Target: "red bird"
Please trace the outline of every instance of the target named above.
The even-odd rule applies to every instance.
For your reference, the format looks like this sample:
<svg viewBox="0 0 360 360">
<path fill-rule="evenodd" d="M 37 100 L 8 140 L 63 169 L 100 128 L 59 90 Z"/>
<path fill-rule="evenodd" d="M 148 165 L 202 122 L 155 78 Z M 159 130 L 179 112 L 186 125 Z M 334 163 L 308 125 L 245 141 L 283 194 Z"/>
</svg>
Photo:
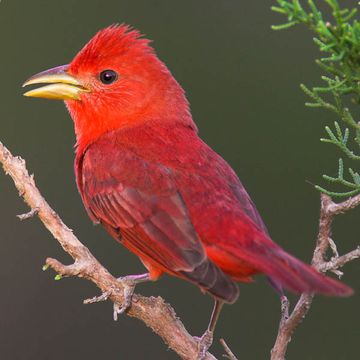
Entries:
<svg viewBox="0 0 360 360">
<path fill-rule="evenodd" d="M 122 278 L 126 291 L 126 299 L 120 313 L 131 305 L 131 298 L 135 284 L 142 281 L 155 280 L 165 273 L 187 280 L 214 297 L 215 305 L 209 327 L 199 342 L 199 357 L 203 357 L 212 340 L 212 335 L 222 304 L 235 302 L 239 294 L 237 282 L 249 282 L 255 274 L 264 273 L 279 291 L 284 288 L 297 293 L 316 293 L 335 296 L 349 296 L 353 291 L 338 281 L 325 277 L 309 266 L 289 254 L 272 241 L 255 206 L 233 170 L 224 160 L 199 138 L 197 128 L 193 121 L 184 92 L 165 65 L 157 57 L 148 40 L 141 37 L 139 32 L 121 25 L 109 27 L 97 33 L 76 56 L 70 64 L 45 71 L 30 78 L 24 85 L 44 83 L 50 84 L 28 92 L 26 96 L 64 100 L 74 122 L 77 141 L 75 167 L 77 185 L 88 214 L 95 223 L 101 223 L 112 237 L 138 256 L 148 270 L 147 274 Z"/>
</svg>

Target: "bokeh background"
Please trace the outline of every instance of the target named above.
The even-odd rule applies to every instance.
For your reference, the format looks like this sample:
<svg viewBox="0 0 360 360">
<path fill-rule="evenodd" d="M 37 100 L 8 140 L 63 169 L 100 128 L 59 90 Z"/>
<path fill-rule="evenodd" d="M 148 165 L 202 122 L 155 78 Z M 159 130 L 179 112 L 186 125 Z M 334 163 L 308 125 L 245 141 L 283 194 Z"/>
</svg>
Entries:
<svg viewBox="0 0 360 360">
<path fill-rule="evenodd" d="M 251 195 L 276 241 L 305 261 L 310 260 L 317 231 L 319 195 L 307 181 L 318 183 L 322 173 L 336 173 L 337 150 L 318 142 L 326 124 L 334 120 L 329 113 L 304 108 L 305 97 L 299 89 L 299 82 L 316 85 L 320 73 L 313 61 L 317 54 L 310 32 L 301 27 L 283 32 L 272 32 L 270 25 L 284 20 L 269 10 L 274 1 L 206 0 L 93 0 L 89 1 L 3 0 L 0 4 L 1 79 L 0 92 L 0 138 L 13 152 L 26 158 L 27 164 L 43 194 L 65 222 L 111 272 L 118 276 L 144 271 L 137 258 L 118 245 L 99 227 L 94 227 L 86 215 L 76 189 L 73 173 L 74 143 L 73 125 L 62 103 L 23 98 L 21 84 L 30 75 L 50 67 L 67 63 L 98 29 L 116 22 L 132 24 L 151 38 L 158 54 L 186 90 L 201 136 L 234 167 Z M 122 316 L 116 324 L 112 319 L 112 307 L 109 302 L 84 306 L 81 300 L 99 293 L 90 282 L 78 279 L 55 280 L 53 271 L 42 272 L 41 268 L 47 255 L 69 262 L 68 258 L 37 218 L 21 222 L 14 216 L 29 210 L 18 197 L 11 180 L 0 172 L 0 359 L 88 359 L 177 359 L 158 337 L 137 320 Z M 356 294 L 348 299 L 316 298 L 310 314 L 296 332 L 289 347 L 288 359 L 359 359 L 360 303 L 359 261 L 346 266 L 344 280 L 356 289 Z M 213 352 L 219 356 L 223 353 L 217 339 L 223 336 L 240 359 L 267 359 L 276 334 L 279 316 L 279 298 L 260 276 L 255 284 L 241 286 L 241 296 L 235 305 L 225 307 L 217 329 Z M 158 282 L 137 287 L 138 292 L 147 295 L 161 295 L 172 304 L 192 334 L 200 335 L 206 327 L 212 305 L 211 299 L 201 294 L 196 287 L 176 279 L 165 277 Z M 358 229 L 360 210 L 336 219 L 334 234 L 341 252 L 354 248 L 360 242 Z M 340 1 L 356 7 L 358 1 Z"/>
</svg>

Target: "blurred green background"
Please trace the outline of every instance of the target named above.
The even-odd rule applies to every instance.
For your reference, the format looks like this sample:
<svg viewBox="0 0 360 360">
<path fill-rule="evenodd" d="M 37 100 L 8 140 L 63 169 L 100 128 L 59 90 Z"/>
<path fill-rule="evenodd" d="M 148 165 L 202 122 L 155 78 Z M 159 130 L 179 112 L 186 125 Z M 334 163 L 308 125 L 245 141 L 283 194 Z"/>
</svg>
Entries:
<svg viewBox="0 0 360 360">
<path fill-rule="evenodd" d="M 138 28 L 151 39 L 158 54 L 186 90 L 201 136 L 233 166 L 253 198 L 275 241 L 305 261 L 310 260 L 317 231 L 319 195 L 306 181 L 319 182 L 321 173 L 333 174 L 336 170 L 337 150 L 319 143 L 325 124 L 334 120 L 329 113 L 304 108 L 305 97 L 299 89 L 299 82 L 316 85 L 320 74 L 313 60 L 317 54 L 310 32 L 300 27 L 284 32 L 272 32 L 269 26 L 284 20 L 269 10 L 274 1 L 206 0 L 94 0 L 88 1 L 4 0 L 0 3 L 1 79 L 0 138 L 13 152 L 26 158 L 27 164 L 44 196 L 65 221 L 108 269 L 117 276 L 142 272 L 142 266 L 135 256 L 122 248 L 99 227 L 94 227 L 86 215 L 76 189 L 73 173 L 74 143 L 73 125 L 62 103 L 23 98 L 21 84 L 30 75 L 53 66 L 68 63 L 97 30 L 115 22 L 125 22 Z M 18 196 L 10 179 L 0 173 L 0 279 L 2 290 L 0 298 L 0 359 L 15 359 L 177 359 L 158 337 L 137 320 L 122 316 L 116 324 L 112 319 L 112 307 L 109 302 L 84 306 L 81 300 L 99 293 L 90 282 L 78 279 L 55 280 L 53 271 L 42 272 L 41 268 L 47 255 L 66 261 L 70 261 L 37 218 L 20 223 L 15 216 L 28 210 Z M 345 267 L 344 281 L 355 288 L 357 294 L 348 299 L 316 298 L 310 314 L 296 332 L 289 347 L 288 359 L 358 359 L 360 331 L 359 302 L 360 298 L 359 261 Z M 279 299 L 261 276 L 255 284 L 241 286 L 241 295 L 236 305 L 225 307 L 217 329 L 213 352 L 220 357 L 222 352 L 218 339 L 223 336 L 240 359 L 267 359 L 276 335 L 279 316 Z M 161 295 L 172 304 L 192 334 L 200 335 L 206 327 L 212 305 L 211 299 L 201 294 L 196 287 L 174 278 L 165 277 L 158 282 L 137 287 L 138 292 L 147 295 Z M 359 242 L 358 226 L 360 209 L 335 220 L 334 235 L 341 252 L 354 248 Z M 356 0 L 340 2 L 357 7 Z"/>
</svg>

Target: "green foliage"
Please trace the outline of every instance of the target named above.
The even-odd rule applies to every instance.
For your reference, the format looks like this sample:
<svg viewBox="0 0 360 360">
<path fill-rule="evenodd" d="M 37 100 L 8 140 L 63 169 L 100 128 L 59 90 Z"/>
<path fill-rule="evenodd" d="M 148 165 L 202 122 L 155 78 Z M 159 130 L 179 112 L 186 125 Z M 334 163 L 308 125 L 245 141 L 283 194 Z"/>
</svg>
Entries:
<svg viewBox="0 0 360 360">
<path fill-rule="evenodd" d="M 360 23 L 355 17 L 358 9 L 351 9 L 341 8 L 337 0 L 322 0 L 329 8 L 332 14 L 327 20 L 313 0 L 302 1 L 298 0 L 277 0 L 277 6 L 273 6 L 272 10 L 287 17 L 287 21 L 280 25 L 271 26 L 275 30 L 281 30 L 290 28 L 298 24 L 305 24 L 315 35 L 314 42 L 325 56 L 316 60 L 316 64 L 327 74 L 321 77 L 322 85 L 310 89 L 301 83 L 301 89 L 312 99 L 305 106 L 320 108 L 331 111 L 339 117 L 339 122 L 335 122 L 333 126 L 326 126 L 325 129 L 327 137 L 320 141 L 334 145 L 343 153 L 348 162 L 353 162 L 358 168 L 360 157 L 360 141 L 360 122 L 355 120 L 352 113 L 357 110 L 360 103 Z M 360 174 L 349 167 L 346 170 L 348 181 L 344 176 L 344 162 L 340 157 L 337 177 L 323 175 L 324 179 L 331 185 L 335 184 L 341 191 L 331 191 L 324 187 L 316 186 L 318 190 L 331 196 L 346 197 L 354 195 L 360 192 Z"/>
</svg>

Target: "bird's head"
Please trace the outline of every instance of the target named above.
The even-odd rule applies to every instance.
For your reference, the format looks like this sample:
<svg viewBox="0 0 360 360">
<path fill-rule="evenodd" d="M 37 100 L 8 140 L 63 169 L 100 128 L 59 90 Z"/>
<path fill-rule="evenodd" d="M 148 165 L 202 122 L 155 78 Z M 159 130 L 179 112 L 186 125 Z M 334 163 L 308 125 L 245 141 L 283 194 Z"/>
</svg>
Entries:
<svg viewBox="0 0 360 360">
<path fill-rule="evenodd" d="M 74 121 L 78 145 L 83 149 L 104 133 L 123 127 L 127 127 L 150 121 L 184 122 L 193 126 L 186 99 L 183 90 L 173 77 L 167 68 L 157 57 L 148 40 L 143 38 L 137 30 L 131 30 L 127 25 L 114 25 L 98 32 L 73 59 L 70 64 L 47 70 L 33 76 L 25 82 L 23 86 L 38 84 L 48 84 L 39 88 L 25 92 L 25 96 L 64 100 Z"/>
</svg>

